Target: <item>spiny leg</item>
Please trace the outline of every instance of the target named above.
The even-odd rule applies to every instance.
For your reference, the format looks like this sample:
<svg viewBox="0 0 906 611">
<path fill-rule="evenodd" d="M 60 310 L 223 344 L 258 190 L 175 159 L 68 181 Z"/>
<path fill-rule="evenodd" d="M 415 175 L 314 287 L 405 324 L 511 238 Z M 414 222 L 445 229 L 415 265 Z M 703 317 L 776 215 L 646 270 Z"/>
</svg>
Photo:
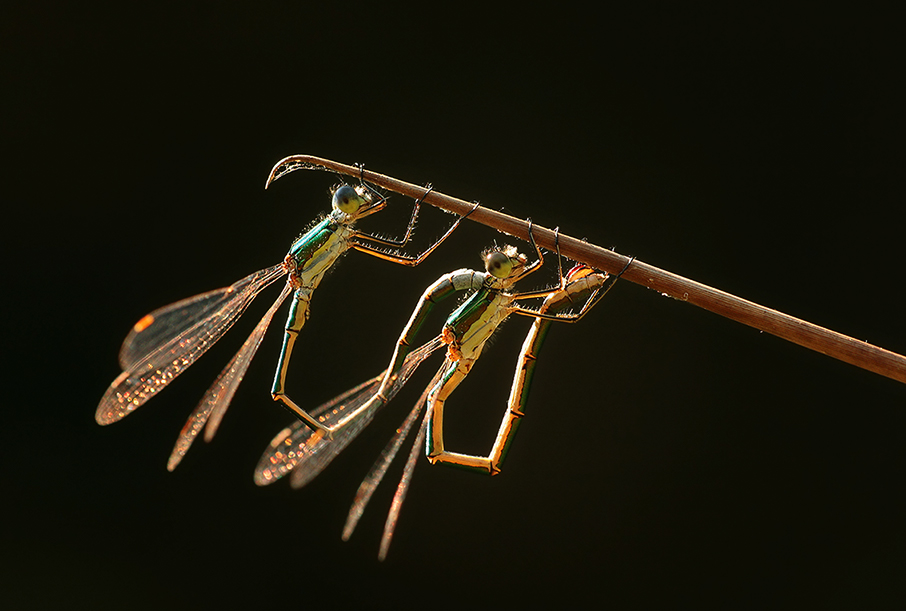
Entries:
<svg viewBox="0 0 906 611">
<path fill-rule="evenodd" d="M 426 259 L 437 247 L 447 239 L 463 220 L 480 205 L 476 203 L 472 209 L 464 215 L 459 217 L 443 235 L 424 251 L 417 255 L 410 255 L 395 253 L 388 253 L 383 251 L 371 244 L 365 243 L 360 240 L 369 240 L 380 242 L 382 239 L 362 233 L 356 233 L 352 239 L 352 245 L 354 249 L 385 260 L 408 266 L 416 266 Z M 429 186 L 422 199 L 433 189 Z M 411 233 L 407 230 L 407 236 Z M 413 221 L 415 216 L 414 212 Z"/>
<path fill-rule="evenodd" d="M 383 245 L 399 247 L 405 246 L 410 240 L 415 228 L 420 209 L 420 206 L 424 199 L 433 189 L 433 185 L 427 184 L 425 193 L 418 199 L 415 202 L 411 216 L 408 222 L 405 235 L 400 239 L 385 238 L 364 232 L 357 232 L 353 237 L 358 239 L 371 241 Z M 372 245 L 364 244 L 365 248 Z M 372 214 L 370 210 L 368 214 Z"/>
<path fill-rule="evenodd" d="M 426 187 L 426 191 L 420 198 L 416 200 L 404 237 L 399 240 L 385 238 L 362 232 L 357 232 L 356 236 L 361 238 L 373 241 L 380 244 L 401 247 L 408 243 L 414 230 L 420 209 L 420 205 L 426 196 L 433 190 L 433 186 L 429 183 Z M 360 215 L 360 219 L 370 215 L 382 209 L 388 199 L 386 195 L 380 192 L 364 179 L 364 171 L 365 167 L 363 163 L 357 163 L 353 166 L 359 168 L 359 181 L 361 185 L 380 198 L 379 205 L 375 204 L 366 214 Z"/>
</svg>

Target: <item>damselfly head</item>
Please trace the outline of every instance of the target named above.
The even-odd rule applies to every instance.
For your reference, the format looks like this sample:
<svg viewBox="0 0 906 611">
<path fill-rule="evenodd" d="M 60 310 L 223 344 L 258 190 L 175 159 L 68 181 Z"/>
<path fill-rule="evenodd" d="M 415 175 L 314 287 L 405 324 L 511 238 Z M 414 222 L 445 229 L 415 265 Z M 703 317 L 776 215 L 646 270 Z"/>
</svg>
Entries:
<svg viewBox="0 0 906 611">
<path fill-rule="evenodd" d="M 526 256 L 518 252 L 515 247 L 510 245 L 499 248 L 495 248 L 484 251 L 482 255 L 487 272 L 499 279 L 504 279 L 518 274 L 527 263 Z"/>
<path fill-rule="evenodd" d="M 354 216 L 367 207 L 372 202 L 371 197 L 367 190 L 363 185 L 355 188 L 347 184 L 341 184 L 332 189 L 332 206 L 335 210 L 339 210 L 349 216 Z"/>
</svg>

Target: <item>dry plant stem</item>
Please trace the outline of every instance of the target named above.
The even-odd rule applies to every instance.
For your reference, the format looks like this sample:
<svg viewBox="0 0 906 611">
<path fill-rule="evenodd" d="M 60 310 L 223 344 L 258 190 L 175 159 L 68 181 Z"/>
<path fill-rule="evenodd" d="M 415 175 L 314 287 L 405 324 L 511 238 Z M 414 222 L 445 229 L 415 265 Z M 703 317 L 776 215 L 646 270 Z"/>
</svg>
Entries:
<svg viewBox="0 0 906 611">
<path fill-rule="evenodd" d="M 768 308 L 633 259 L 621 278 L 707 310 L 864 369 L 906 383 L 906 357 Z M 425 196 L 425 188 L 374 172 L 312 156 L 296 155 L 280 161 L 274 168 L 268 182 L 292 169 L 322 169 L 355 177 L 414 199 L 424 197 L 424 202 L 455 214 L 463 215 L 470 212 L 468 219 L 528 241 L 528 222 L 521 220 L 432 190 Z M 619 273 L 629 261 L 629 257 L 559 233 L 559 247 L 562 254 L 571 259 L 613 274 Z M 536 243 L 552 252 L 555 248 L 554 231 L 533 224 L 532 230 Z"/>
</svg>

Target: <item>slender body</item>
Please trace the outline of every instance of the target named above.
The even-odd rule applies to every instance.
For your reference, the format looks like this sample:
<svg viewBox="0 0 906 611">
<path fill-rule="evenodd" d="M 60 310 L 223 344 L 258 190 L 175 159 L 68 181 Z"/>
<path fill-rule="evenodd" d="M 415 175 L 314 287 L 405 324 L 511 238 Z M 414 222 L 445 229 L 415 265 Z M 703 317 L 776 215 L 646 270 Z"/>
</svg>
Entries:
<svg viewBox="0 0 906 611">
<path fill-rule="evenodd" d="M 373 493 L 378 486 L 413 425 L 427 404 L 427 411 L 406 463 L 386 520 L 379 553 L 379 560 L 385 558 L 394 534 L 400 511 L 409 487 L 420 447 L 425 440 L 432 412 L 431 395 L 437 392 L 448 366 L 446 360 L 414 407 L 361 484 L 349 512 L 343 533 L 344 541 L 351 536 Z M 480 472 L 495 474 L 499 471 L 523 415 L 537 359 L 553 318 L 545 317 L 536 318 L 525 339 L 519 356 L 510 394 L 496 440 L 487 457 L 466 456 L 470 463 L 482 462 L 478 465 L 464 465 Z M 565 284 L 561 290 L 551 293 L 544 301 L 538 311 L 542 316 L 567 309 L 574 309 L 584 302 L 582 308 L 585 312 L 612 287 L 613 283 L 604 288 L 609 274 L 594 272 L 586 266 L 577 266 L 567 275 Z"/>
<path fill-rule="evenodd" d="M 580 274 L 562 278 L 560 288 L 516 294 L 508 290 L 515 282 L 538 269 L 543 260 L 539 248 L 537 261 L 531 265 L 511 247 L 484 253 L 486 272 L 464 269 L 447 274 L 427 288 L 399 338 L 388 368 L 381 374 L 312 411 L 313 427 L 307 419 L 296 423 L 276 436 L 259 462 L 255 475 L 256 483 L 266 485 L 289 473 L 294 487 L 305 486 L 371 421 L 376 412 L 393 398 L 418 365 L 439 348 L 447 348 L 444 363 L 361 487 L 351 510 L 343 538 L 350 536 L 367 502 L 421 411 L 427 404 L 427 414 L 419 436 L 422 440 L 428 430 L 427 454 L 431 463 L 446 463 L 490 474 L 497 473 L 518 425 L 537 353 L 550 322 L 557 320 L 571 322 L 579 320 L 603 296 L 606 274 L 594 274 L 587 268 Z M 478 457 L 448 451 L 443 448 L 443 409 L 445 401 L 475 363 L 488 339 L 505 319 L 513 313 L 536 318 L 524 345 L 508 406 L 494 446 L 488 456 Z M 457 292 L 468 292 L 469 296 L 447 319 L 439 336 L 416 350 L 410 350 L 416 335 L 437 303 Z M 385 555 L 414 463 L 412 453 L 387 525 L 381 556 Z M 547 297 L 540 311 L 518 305 L 521 299 Z M 585 304 L 574 314 L 555 313 L 571 304 Z"/>
<path fill-rule="evenodd" d="M 536 271 L 543 262 L 542 252 L 536 247 L 538 259 L 529 266 L 526 257 L 511 247 L 484 253 L 486 271 L 460 270 L 442 278 L 425 292 L 420 303 L 400 337 L 391 367 L 397 366 L 434 303 L 454 290 L 473 289 L 472 293 L 447 319 L 439 336 L 446 347 L 446 358 L 434 383 L 427 395 L 428 423 L 426 451 L 429 462 L 449 464 L 494 475 L 499 472 L 499 462 L 487 457 L 476 457 L 447 450 L 443 438 L 443 421 L 445 404 L 450 395 L 466 377 L 477 360 L 487 342 L 501 324 L 512 314 L 527 316 L 539 321 L 575 322 L 581 319 L 602 296 L 603 276 L 580 310 L 574 314 L 553 314 L 524 307 L 519 302 L 526 299 L 549 297 L 566 292 L 566 280 L 562 275 L 559 288 L 519 293 L 509 291 L 516 282 Z M 505 446 L 506 439 L 498 441 Z M 591 281 L 585 280 L 582 287 Z"/>
<path fill-rule="evenodd" d="M 415 256 L 386 252 L 381 248 L 404 246 L 411 237 L 421 201 L 416 203 L 404 237 L 399 240 L 389 240 L 358 231 L 353 225 L 358 221 L 386 207 L 386 199 L 375 199 L 365 184 L 356 187 L 341 184 L 332 191 L 332 210 L 293 243 L 282 263 L 252 274 L 232 285 L 180 301 L 146 315 L 132 329 L 121 348 L 119 361 L 123 370 L 107 390 L 96 411 L 96 421 L 103 425 L 118 421 L 142 405 L 189 367 L 228 331 L 255 297 L 265 288 L 281 277 L 286 275 L 286 283 L 280 295 L 206 394 L 184 426 L 168 463 L 170 471 L 176 467 L 202 428 L 206 426 L 205 439 L 212 439 L 278 307 L 292 294 L 292 301 L 271 394 L 295 413 L 298 409 L 285 393 L 286 373 L 296 338 L 308 317 L 311 297 L 327 271 L 347 250 L 357 250 L 399 264 L 414 266 L 424 260 L 458 225 L 460 218 L 430 248 Z"/>
</svg>

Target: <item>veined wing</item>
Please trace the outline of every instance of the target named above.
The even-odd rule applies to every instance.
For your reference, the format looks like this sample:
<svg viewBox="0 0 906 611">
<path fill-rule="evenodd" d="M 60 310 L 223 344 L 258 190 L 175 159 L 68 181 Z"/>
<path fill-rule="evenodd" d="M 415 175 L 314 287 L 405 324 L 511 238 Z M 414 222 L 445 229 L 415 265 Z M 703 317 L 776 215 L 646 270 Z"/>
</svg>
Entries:
<svg viewBox="0 0 906 611">
<path fill-rule="evenodd" d="M 118 421 L 139 407 L 192 364 L 229 330 L 257 294 L 285 273 L 282 264 L 253 273 L 230 286 L 198 295 L 164 307 L 145 316 L 135 325 L 122 346 L 119 358 L 123 371 L 114 381 L 103 396 L 96 412 L 97 423 L 104 425 Z"/>
<path fill-rule="evenodd" d="M 416 466 L 419 453 L 424 444 L 428 425 L 432 412 L 432 406 L 429 405 L 407 459 L 403 472 L 388 513 L 380 545 L 378 558 L 381 562 L 386 558 L 398 520 L 402 505 L 408 492 L 415 466 Z"/>
<path fill-rule="evenodd" d="M 208 390 L 182 429 L 168 462 L 168 470 L 173 471 L 185 455 L 200 431 L 206 425 L 205 440 L 209 442 L 215 435 L 220 423 L 261 343 L 263 337 L 277 310 L 293 290 L 287 283 L 278 298 L 262 318 L 243 345 Z"/>
<path fill-rule="evenodd" d="M 309 457 L 295 467 L 291 475 L 291 486 L 298 489 L 305 486 L 312 480 L 341 452 L 346 448 L 371 421 L 378 410 L 392 400 L 422 362 L 431 354 L 444 345 L 439 336 L 411 353 L 404 361 L 392 383 L 385 391 L 385 401 L 375 400 L 373 405 L 364 411 L 356 420 L 334 435 L 332 440 L 321 438 Z M 338 420 L 342 413 L 332 414 Z M 373 392 L 380 390 L 379 383 Z"/>
<path fill-rule="evenodd" d="M 323 449 L 326 445 L 321 443 L 323 436 L 300 421 L 296 421 L 290 426 L 285 428 L 275 436 L 262 456 L 256 468 L 254 478 L 256 484 L 262 486 L 272 483 L 287 474 L 300 463 L 308 459 L 316 452 Z M 326 414 L 336 413 L 342 415 L 362 405 L 374 396 L 380 387 L 384 372 L 349 390 L 312 411 L 313 415 L 317 417 Z M 351 423 L 346 431 L 358 425 L 360 421 Z M 355 433 L 360 432 L 360 427 Z"/>
<path fill-rule="evenodd" d="M 439 336 L 408 355 L 393 382 L 386 392 L 386 401 L 378 400 L 376 396 L 386 371 L 316 408 L 312 413 L 328 426 L 334 424 L 347 414 L 371 401 L 373 405 L 365 410 L 353 421 L 329 439 L 317 433 L 300 421 L 282 430 L 271 442 L 259 462 L 254 475 L 256 485 L 267 485 L 292 471 L 292 486 L 296 488 L 304 486 L 317 476 L 371 421 L 379 409 L 395 396 L 422 362 L 432 353 L 444 345 Z"/>
<path fill-rule="evenodd" d="M 335 457 L 347 447 L 370 423 L 377 412 L 386 402 L 378 399 L 375 395 L 380 389 L 383 374 L 358 393 L 350 402 L 344 404 L 345 409 L 332 410 L 326 420 L 332 420 L 360 407 L 369 401 L 373 404 L 337 433 L 332 440 L 319 435 L 309 436 L 308 454 L 300 457 L 290 475 L 290 485 L 296 489 L 304 487 L 325 469 Z"/>
<path fill-rule="evenodd" d="M 409 414 L 385 448 L 366 476 L 361 483 L 349 512 L 342 536 L 344 541 L 350 538 L 355 528 L 374 492 L 384 477 L 390 465 L 393 461 L 426 403 L 431 389 L 437 384 L 447 365 L 446 361 L 431 381 L 427 386 Z"/>
</svg>

